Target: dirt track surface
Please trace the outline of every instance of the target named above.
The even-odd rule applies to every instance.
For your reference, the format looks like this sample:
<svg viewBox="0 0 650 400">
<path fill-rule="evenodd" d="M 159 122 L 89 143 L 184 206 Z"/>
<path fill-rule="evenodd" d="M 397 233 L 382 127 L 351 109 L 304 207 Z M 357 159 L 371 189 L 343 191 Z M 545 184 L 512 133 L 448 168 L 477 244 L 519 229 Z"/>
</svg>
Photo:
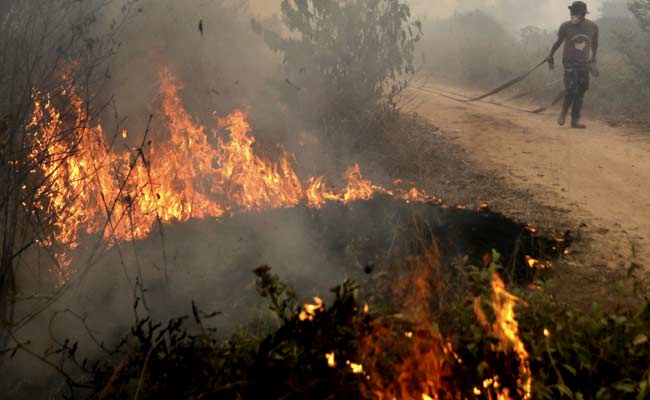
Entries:
<svg viewBox="0 0 650 400">
<path fill-rule="evenodd" d="M 440 128 L 439 132 L 445 140 L 459 145 L 468 159 L 475 167 L 495 174 L 514 190 L 529 193 L 534 201 L 548 208 L 560 211 L 555 217 L 564 215 L 586 240 L 576 249 L 582 253 L 582 260 L 600 269 L 620 271 L 635 263 L 641 265 L 646 272 L 650 269 L 650 134 L 638 128 L 612 127 L 605 123 L 589 117 L 589 99 L 587 94 L 584 123 L 588 125 L 586 131 L 557 126 L 555 108 L 541 115 L 527 113 L 515 110 L 508 106 L 534 109 L 534 106 L 521 104 L 499 105 L 488 102 L 462 103 L 445 96 L 449 92 L 464 94 L 469 96 L 477 94 L 435 84 L 409 89 L 414 100 L 407 106 Z M 514 210 L 501 209 L 505 214 Z M 530 201 L 522 198 L 522 204 Z"/>
</svg>

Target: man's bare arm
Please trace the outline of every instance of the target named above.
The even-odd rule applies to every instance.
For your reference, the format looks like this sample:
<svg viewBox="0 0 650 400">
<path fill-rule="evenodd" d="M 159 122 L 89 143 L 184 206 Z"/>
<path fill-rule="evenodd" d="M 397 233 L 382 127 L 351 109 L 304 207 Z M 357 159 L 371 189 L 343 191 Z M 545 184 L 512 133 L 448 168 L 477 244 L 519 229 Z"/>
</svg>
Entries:
<svg viewBox="0 0 650 400">
<path fill-rule="evenodd" d="M 555 67 L 554 56 L 556 52 L 565 40 L 566 36 L 565 26 L 564 24 L 559 28 L 558 33 L 557 39 L 556 41 L 553 45 L 549 55 L 546 60 L 549 64 L 549 68 L 552 69 Z"/>
<path fill-rule="evenodd" d="M 596 62 L 598 49 L 599 47 L 599 31 L 597 27 L 595 33 L 593 40 L 592 38 L 592 57 L 591 62 L 594 63 Z"/>
<path fill-rule="evenodd" d="M 559 35 L 557 40 L 552 47 L 551 51 L 549 55 L 546 60 L 549 64 L 549 67 L 551 70 L 555 68 L 554 54 L 558 49 L 564 41 L 564 37 L 561 35 Z"/>
<path fill-rule="evenodd" d="M 548 58 L 550 59 L 554 58 L 554 55 L 564 41 L 564 37 L 559 36 L 557 40 L 552 47 L 550 54 Z"/>
</svg>

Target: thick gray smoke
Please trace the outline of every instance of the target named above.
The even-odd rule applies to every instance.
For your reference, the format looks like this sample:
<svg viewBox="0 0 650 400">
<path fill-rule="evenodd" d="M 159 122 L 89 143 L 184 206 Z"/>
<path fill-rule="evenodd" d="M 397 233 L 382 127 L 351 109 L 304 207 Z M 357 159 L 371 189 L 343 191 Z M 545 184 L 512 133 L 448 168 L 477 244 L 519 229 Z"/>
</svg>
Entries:
<svg viewBox="0 0 650 400">
<path fill-rule="evenodd" d="M 337 239 L 336 228 L 324 233 L 310 213 L 278 211 L 216 221 L 194 221 L 156 228 L 147 240 L 123 243 L 97 251 L 94 237 L 85 238 L 75 256 L 75 283 L 60 294 L 52 281 L 40 278 L 39 271 L 47 262 L 43 253 L 29 254 L 22 260 L 29 267 L 20 269 L 17 279 L 23 301 L 18 302 L 16 319 L 30 318 L 13 334 L 39 354 L 54 341 L 69 338 L 82 341 L 80 349 L 92 357 L 100 350 L 89 338 L 82 322 L 67 311 L 88 317 L 84 322 L 98 339 L 110 344 L 119 339 L 133 322 L 135 298 L 140 298 L 140 312 L 146 311 L 158 320 L 190 314 L 192 300 L 204 310 L 223 312 L 213 323 L 224 336 L 244 327 L 246 323 L 264 320 L 264 313 L 254 287 L 252 269 L 261 264 L 268 264 L 285 280 L 295 286 L 306 299 L 314 295 L 327 296 L 328 289 L 348 278 L 362 278 L 364 261 L 357 259 L 355 248 L 332 251 L 330 244 Z M 236 0 L 202 1 L 140 0 L 129 3 L 130 10 L 125 21 L 121 1 L 110 2 L 96 15 L 98 32 L 118 22 L 115 54 L 105 60 L 96 104 L 108 104 L 99 115 L 107 131 L 124 128 L 129 131 L 129 145 L 138 146 L 146 127 L 149 115 L 153 113 L 152 136 L 161 130 L 164 116 L 160 111 L 159 74 L 161 68 L 167 68 L 184 87 L 180 97 L 189 114 L 210 129 L 216 127 L 214 120 L 238 109 L 247 112 L 259 145 L 256 150 L 272 156 L 276 142 L 297 155 L 297 170 L 303 176 L 317 174 L 338 174 L 358 159 L 330 157 L 331 152 L 313 132 L 301 132 L 297 128 L 310 117 L 285 108 L 281 100 L 283 93 L 295 89 L 287 85 L 279 60 L 251 28 L 251 17 L 269 18 L 280 6 L 260 6 Z M 0 388 L 10 398 L 38 398 L 45 394 L 31 391 L 41 387 L 51 388 L 62 380 L 44 364 L 19 351 L 0 383 Z M 55 299 L 35 318 L 29 317 L 36 311 L 41 311 L 45 296 Z"/>
</svg>

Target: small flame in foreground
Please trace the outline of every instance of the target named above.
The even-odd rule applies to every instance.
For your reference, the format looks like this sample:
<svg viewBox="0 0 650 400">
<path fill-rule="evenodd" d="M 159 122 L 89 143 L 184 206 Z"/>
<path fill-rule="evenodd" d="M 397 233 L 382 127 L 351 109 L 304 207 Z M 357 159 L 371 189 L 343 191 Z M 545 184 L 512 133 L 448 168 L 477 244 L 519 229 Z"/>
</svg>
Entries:
<svg viewBox="0 0 650 400">
<path fill-rule="evenodd" d="M 326 356 L 327 363 L 330 368 L 332 368 L 336 367 L 335 354 L 334 352 L 329 352 L 331 353 L 326 353 L 325 358 Z"/>
<path fill-rule="evenodd" d="M 352 362 L 348 360 L 346 363 L 351 369 L 354 374 L 362 374 L 364 370 L 363 367 L 363 365 Z"/>
<path fill-rule="evenodd" d="M 402 399 L 427 399 L 454 398 L 448 390 L 444 381 L 451 376 L 451 365 L 459 359 L 454 353 L 451 343 L 442 336 L 431 319 L 430 300 L 432 293 L 438 289 L 435 285 L 437 280 L 435 274 L 440 268 L 438 247 L 433 242 L 421 256 L 408 258 L 408 272 L 398 284 L 396 298 L 401 300 L 400 308 L 404 310 L 399 322 L 386 324 L 380 320 L 376 321 L 371 334 L 361 340 L 362 361 L 367 373 L 372 379 L 363 388 L 365 397 L 383 400 Z M 400 348 L 404 355 L 399 361 L 386 364 L 385 353 Z M 403 322 L 410 329 L 404 329 Z"/>
<path fill-rule="evenodd" d="M 485 328 L 490 329 L 499 341 L 498 345 L 495 350 L 507 352 L 512 349 L 519 358 L 519 375 L 518 382 L 521 388 L 521 396 L 524 400 L 532 398 L 532 376 L 529 364 L 529 355 L 522 340 L 519 336 L 519 326 L 515 316 L 515 309 L 516 303 L 521 300 L 507 291 L 502 280 L 495 271 L 492 277 L 492 288 L 494 296 L 492 303 L 492 307 L 496 316 L 496 321 L 490 325 L 484 312 L 481 307 L 481 302 L 480 298 L 475 299 L 474 310 L 478 320 Z M 484 381 L 484 388 L 491 386 L 498 390 L 498 377 L 493 377 L 495 378 Z M 501 392 L 497 391 L 497 395 L 499 399 L 510 399 L 507 389 Z"/>
<path fill-rule="evenodd" d="M 550 261 L 541 261 L 533 258 L 529 256 L 526 256 L 526 261 L 528 265 L 531 269 L 539 269 L 541 270 L 550 269 L 553 267 L 553 263 Z"/>
<path fill-rule="evenodd" d="M 317 313 L 323 310 L 323 300 L 318 297 L 314 297 L 315 304 L 304 304 L 304 308 L 299 314 L 299 318 L 301 321 L 308 320 L 313 320 Z"/>
</svg>

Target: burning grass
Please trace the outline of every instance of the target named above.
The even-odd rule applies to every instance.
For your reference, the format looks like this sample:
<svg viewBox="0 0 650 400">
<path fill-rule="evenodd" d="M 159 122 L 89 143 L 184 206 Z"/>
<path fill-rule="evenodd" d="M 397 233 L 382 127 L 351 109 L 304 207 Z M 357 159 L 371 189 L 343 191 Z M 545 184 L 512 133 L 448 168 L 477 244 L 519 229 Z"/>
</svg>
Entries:
<svg viewBox="0 0 650 400">
<path fill-rule="evenodd" d="M 490 267 L 468 267 L 462 274 L 460 286 L 450 280 L 451 276 L 441 264 L 438 246 L 432 242 L 397 267 L 383 283 L 386 292 L 369 296 L 364 289 L 349 281 L 331 290 L 332 294 L 316 300 L 314 304 L 301 305 L 295 291 L 272 274 L 268 265 L 255 269 L 258 293 L 267 299 L 273 315 L 269 317 L 273 327 L 267 332 L 237 334 L 224 341 L 210 327 L 213 316 L 192 305 L 193 314 L 161 324 L 139 315 L 142 303 L 136 302 L 136 324 L 116 348 L 93 362 L 77 358 L 75 345 L 66 341 L 56 354 L 79 368 L 70 383 L 75 393 L 94 398 L 301 399 L 488 399 L 565 398 L 647 399 L 650 379 L 647 360 L 650 355 L 650 304 L 637 314 L 582 313 L 560 305 L 542 291 L 511 293 L 498 274 L 504 268 L 495 257 Z M 449 296 L 449 287 L 461 288 Z"/>
<path fill-rule="evenodd" d="M 160 107 L 165 120 L 159 132 L 146 131 L 139 146 L 125 151 L 116 151 L 117 144 L 125 145 L 130 133 L 124 131 L 108 140 L 101 124 L 93 124 L 89 118 L 87 107 L 76 92 L 76 85 L 68 73 L 64 75 L 60 93 L 71 106 L 71 112 L 63 113 L 52 95 L 34 92 L 34 109 L 32 119 L 28 126 L 30 155 L 26 163 L 30 173 L 42 180 L 30 204 L 24 202 L 23 207 L 47 229 L 39 240 L 40 244 L 51 251 L 64 281 L 70 276 L 71 252 L 79 246 L 82 234 L 100 236 L 109 244 L 142 239 L 150 235 L 155 225 L 194 219 L 215 219 L 232 214 L 278 208 L 290 208 L 302 204 L 318 209 L 328 202 L 348 203 L 358 200 L 367 200 L 380 193 L 411 201 L 431 201 L 435 200 L 415 188 L 406 191 L 385 189 L 363 178 L 357 164 L 347 170 L 344 188 L 337 190 L 328 188 L 325 177 L 310 177 L 303 181 L 298 176 L 293 165 L 293 156 L 278 145 L 280 157 L 275 160 L 256 154 L 251 128 L 243 112 L 235 111 L 223 119 L 217 119 L 217 129 L 210 130 L 190 116 L 182 104 L 179 94 L 181 87 L 168 70 L 163 68 L 160 73 Z M 227 139 L 221 136 L 224 130 L 229 133 Z"/>
</svg>

